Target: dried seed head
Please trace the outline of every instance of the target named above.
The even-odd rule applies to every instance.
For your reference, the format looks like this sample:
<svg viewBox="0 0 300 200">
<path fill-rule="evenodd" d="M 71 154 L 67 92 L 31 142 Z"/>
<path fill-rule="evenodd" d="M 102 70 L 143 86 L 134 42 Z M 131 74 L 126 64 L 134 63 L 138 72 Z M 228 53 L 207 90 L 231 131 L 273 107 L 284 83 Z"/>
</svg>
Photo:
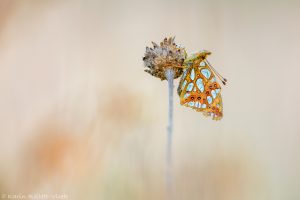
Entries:
<svg viewBox="0 0 300 200">
<path fill-rule="evenodd" d="M 176 46 L 175 40 L 174 42 L 175 37 L 171 37 L 169 38 L 165 38 L 159 45 L 153 42 L 152 41 L 153 47 L 153 48 L 146 47 L 146 50 L 145 55 L 143 58 L 144 64 L 148 69 L 144 70 L 147 72 L 152 75 L 161 79 L 162 80 L 166 80 L 165 72 L 166 70 L 171 68 L 174 72 L 174 79 L 179 77 L 182 73 L 183 72 L 182 67 L 184 61 L 187 55 L 185 50 L 184 48 L 177 45 Z"/>
</svg>

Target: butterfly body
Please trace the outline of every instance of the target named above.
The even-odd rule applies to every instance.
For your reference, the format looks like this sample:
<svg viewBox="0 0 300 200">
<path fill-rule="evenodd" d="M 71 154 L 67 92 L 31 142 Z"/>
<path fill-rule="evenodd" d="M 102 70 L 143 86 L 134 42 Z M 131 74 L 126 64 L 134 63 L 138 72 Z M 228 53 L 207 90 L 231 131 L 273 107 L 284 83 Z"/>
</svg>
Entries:
<svg viewBox="0 0 300 200">
<path fill-rule="evenodd" d="M 180 104 L 189 107 L 199 112 L 201 112 L 206 116 L 212 116 L 213 120 L 220 120 L 223 115 L 223 109 L 221 93 L 221 88 L 220 83 L 216 82 L 216 78 L 212 68 L 206 59 L 207 56 L 211 54 L 210 52 L 206 51 L 203 51 L 193 54 L 184 61 L 184 71 L 181 78 L 177 92 L 180 97 Z M 219 74 L 216 75 L 219 77 Z M 226 79 L 223 80 L 226 82 Z M 223 84 L 225 84 L 223 81 L 222 79 Z"/>
</svg>

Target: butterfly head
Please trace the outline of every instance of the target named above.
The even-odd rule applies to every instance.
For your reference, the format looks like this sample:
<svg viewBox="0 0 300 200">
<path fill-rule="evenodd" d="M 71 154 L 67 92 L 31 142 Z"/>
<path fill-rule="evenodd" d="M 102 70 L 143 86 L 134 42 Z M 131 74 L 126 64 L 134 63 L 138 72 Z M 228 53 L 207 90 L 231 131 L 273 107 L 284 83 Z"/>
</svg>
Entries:
<svg viewBox="0 0 300 200">
<path fill-rule="evenodd" d="M 203 51 L 200 51 L 192 53 L 191 54 L 185 61 L 187 63 L 191 63 L 197 60 L 203 61 L 202 60 L 206 59 L 207 56 L 211 54 L 212 53 L 206 50 L 201 50 Z"/>
<path fill-rule="evenodd" d="M 212 53 L 206 50 L 203 50 L 198 52 L 197 51 L 196 56 L 197 58 L 202 60 L 206 59 L 207 56 L 211 54 Z"/>
</svg>

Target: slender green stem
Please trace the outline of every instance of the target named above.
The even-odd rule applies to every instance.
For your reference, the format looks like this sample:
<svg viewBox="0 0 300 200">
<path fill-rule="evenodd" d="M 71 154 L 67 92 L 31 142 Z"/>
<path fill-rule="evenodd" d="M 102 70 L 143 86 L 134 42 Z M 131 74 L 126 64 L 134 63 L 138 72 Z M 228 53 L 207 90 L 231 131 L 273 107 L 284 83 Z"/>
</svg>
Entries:
<svg viewBox="0 0 300 200">
<path fill-rule="evenodd" d="M 171 69 L 167 69 L 165 73 L 166 76 L 168 81 L 168 90 L 169 98 L 168 117 L 167 137 L 166 162 L 166 181 L 167 195 L 167 199 L 172 200 L 173 198 L 173 185 L 172 166 L 172 147 L 173 127 L 173 92 L 174 84 L 173 86 L 174 75 L 174 71 Z"/>
</svg>

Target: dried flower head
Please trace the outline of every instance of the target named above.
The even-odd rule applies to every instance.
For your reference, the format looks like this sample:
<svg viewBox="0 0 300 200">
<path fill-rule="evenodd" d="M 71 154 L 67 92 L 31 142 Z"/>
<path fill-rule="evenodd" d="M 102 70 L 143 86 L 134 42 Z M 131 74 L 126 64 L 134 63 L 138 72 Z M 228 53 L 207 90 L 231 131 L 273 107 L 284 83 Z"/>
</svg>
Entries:
<svg viewBox="0 0 300 200">
<path fill-rule="evenodd" d="M 185 50 L 184 48 L 177 45 L 176 45 L 175 41 L 175 37 L 171 37 L 169 38 L 165 38 L 158 46 L 156 43 L 152 42 L 153 46 L 153 48 L 146 47 L 146 50 L 145 55 L 143 58 L 144 64 L 148 69 L 144 70 L 154 76 L 159 78 L 162 80 L 166 80 L 166 76 L 165 73 L 167 69 L 172 69 L 174 72 L 174 79 L 179 77 L 182 73 L 183 71 L 182 66 L 185 59 L 187 55 Z"/>
</svg>

